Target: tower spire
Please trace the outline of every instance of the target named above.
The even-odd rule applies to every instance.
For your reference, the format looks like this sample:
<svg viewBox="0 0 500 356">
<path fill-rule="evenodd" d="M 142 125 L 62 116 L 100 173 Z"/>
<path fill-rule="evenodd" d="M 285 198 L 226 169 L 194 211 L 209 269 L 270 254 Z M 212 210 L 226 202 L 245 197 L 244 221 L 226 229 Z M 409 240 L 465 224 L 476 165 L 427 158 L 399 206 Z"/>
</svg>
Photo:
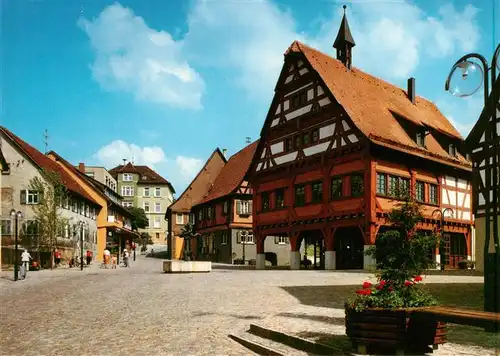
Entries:
<svg viewBox="0 0 500 356">
<path fill-rule="evenodd" d="M 338 33 L 333 46 L 337 51 L 337 58 L 349 69 L 351 68 L 352 60 L 352 49 L 355 45 L 355 42 L 351 33 L 346 15 L 346 5 L 343 5 L 344 13 Z"/>
</svg>

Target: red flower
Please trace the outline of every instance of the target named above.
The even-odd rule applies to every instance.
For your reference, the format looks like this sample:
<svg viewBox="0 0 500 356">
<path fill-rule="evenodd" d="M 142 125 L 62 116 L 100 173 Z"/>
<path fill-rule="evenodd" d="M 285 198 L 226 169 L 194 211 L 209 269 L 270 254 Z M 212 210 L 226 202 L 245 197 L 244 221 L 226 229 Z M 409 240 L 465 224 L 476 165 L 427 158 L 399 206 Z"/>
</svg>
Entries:
<svg viewBox="0 0 500 356">
<path fill-rule="evenodd" d="M 391 286 L 390 285 L 388 289 L 390 293 L 391 292 L 393 291 L 393 287 Z"/>
<path fill-rule="evenodd" d="M 386 281 L 382 280 L 381 280 L 379 284 L 378 284 L 376 288 L 379 290 L 383 289 L 384 287 L 387 283 Z"/>
<path fill-rule="evenodd" d="M 356 291 L 357 294 L 360 295 L 370 295 L 372 291 L 370 290 L 372 289 L 364 289 Z"/>
<path fill-rule="evenodd" d="M 372 285 L 373 284 L 367 281 L 363 283 L 362 287 L 365 289 L 370 288 Z"/>
<path fill-rule="evenodd" d="M 414 281 L 416 282 L 420 282 L 424 279 L 419 275 L 418 275 L 414 277 Z"/>
<path fill-rule="evenodd" d="M 410 281 L 405 281 L 405 284 L 403 284 L 407 287 L 412 285 L 413 283 Z"/>
</svg>

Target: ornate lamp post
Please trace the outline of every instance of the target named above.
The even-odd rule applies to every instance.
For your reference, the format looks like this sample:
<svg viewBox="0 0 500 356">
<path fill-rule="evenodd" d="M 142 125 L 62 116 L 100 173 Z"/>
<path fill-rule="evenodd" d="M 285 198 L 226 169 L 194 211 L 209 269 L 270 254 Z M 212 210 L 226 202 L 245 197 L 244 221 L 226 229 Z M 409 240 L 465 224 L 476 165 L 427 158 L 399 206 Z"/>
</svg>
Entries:
<svg viewBox="0 0 500 356">
<path fill-rule="evenodd" d="M 22 217 L 22 215 L 21 211 L 17 211 L 13 209 L 12 209 L 10 213 L 12 218 L 15 220 L 15 224 L 14 228 L 15 234 L 15 249 L 14 270 L 14 281 L 18 281 L 18 268 L 19 264 L 18 261 L 19 257 L 18 242 L 18 227 L 19 221 Z"/>
<path fill-rule="evenodd" d="M 454 210 L 450 208 L 446 208 L 442 210 L 440 209 L 436 209 L 432 212 L 431 216 L 434 216 L 435 213 L 440 213 L 439 234 L 440 243 L 443 236 L 444 228 L 444 222 L 445 214 L 448 210 L 453 218 Z M 440 257 L 444 255 L 441 246 L 439 246 L 439 251 Z M 446 265 L 440 262 L 441 266 L 441 270 L 444 270 L 445 266 Z M 442 262 L 446 263 L 446 259 Z"/>
<path fill-rule="evenodd" d="M 499 191 L 500 138 L 498 130 L 500 123 L 500 118 L 497 112 L 500 108 L 500 79 L 497 75 L 497 70 L 500 71 L 500 44 L 496 47 L 490 66 L 487 60 L 482 55 L 475 53 L 468 54 L 462 57 L 453 65 L 445 84 L 445 90 L 449 91 L 454 95 L 460 97 L 470 96 L 477 92 L 482 84 L 484 91 L 484 109 L 480 118 L 466 140 L 467 149 L 472 153 L 473 171 L 473 209 L 476 220 L 476 228 L 484 224 L 484 232 L 478 229 L 477 238 L 481 240 L 484 235 L 484 293 L 485 297 L 484 310 L 500 312 L 500 262 L 499 221 L 500 217 L 499 204 Z M 491 78 L 492 93 L 488 90 Z"/>
</svg>

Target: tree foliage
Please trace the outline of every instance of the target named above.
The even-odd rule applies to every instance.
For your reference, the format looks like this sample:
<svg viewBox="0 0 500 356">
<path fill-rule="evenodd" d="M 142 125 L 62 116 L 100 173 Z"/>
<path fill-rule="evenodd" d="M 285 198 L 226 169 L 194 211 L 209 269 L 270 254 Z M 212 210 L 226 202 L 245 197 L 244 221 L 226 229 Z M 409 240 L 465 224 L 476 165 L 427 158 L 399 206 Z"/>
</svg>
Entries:
<svg viewBox="0 0 500 356">
<path fill-rule="evenodd" d="M 432 251 L 436 248 L 438 241 L 438 236 L 434 234 L 427 234 L 417 230 L 417 225 L 423 218 L 420 205 L 407 194 L 402 202 L 390 213 L 389 218 L 391 225 L 390 229 L 378 236 L 374 246 L 367 250 L 366 254 L 376 259 L 378 284 L 373 287 L 370 282 L 365 282 L 362 290 L 357 291 L 358 297 L 353 301 L 349 301 L 348 307 L 360 310 L 368 307 L 397 308 L 428 306 L 436 303 L 434 299 L 425 291 L 419 283 L 422 279 L 420 275 L 428 269 L 436 266 L 432 258 Z"/>
<path fill-rule="evenodd" d="M 29 234 L 29 229 L 34 227 L 26 226 L 25 235 L 28 243 L 33 247 L 38 249 L 47 250 L 52 252 L 57 242 L 56 237 L 58 232 L 63 230 L 64 226 L 68 224 L 68 219 L 62 217 L 60 207 L 63 200 L 67 197 L 68 193 L 66 188 L 62 183 L 59 176 L 55 172 L 43 170 L 42 177 L 35 177 L 29 181 L 29 190 L 38 192 L 38 204 L 33 204 L 32 207 L 37 225 L 37 234 Z"/>
<path fill-rule="evenodd" d="M 131 222 L 132 230 L 144 229 L 148 226 L 149 222 L 144 210 L 142 208 L 134 207 L 128 207 L 127 209 L 132 215 Z"/>
</svg>

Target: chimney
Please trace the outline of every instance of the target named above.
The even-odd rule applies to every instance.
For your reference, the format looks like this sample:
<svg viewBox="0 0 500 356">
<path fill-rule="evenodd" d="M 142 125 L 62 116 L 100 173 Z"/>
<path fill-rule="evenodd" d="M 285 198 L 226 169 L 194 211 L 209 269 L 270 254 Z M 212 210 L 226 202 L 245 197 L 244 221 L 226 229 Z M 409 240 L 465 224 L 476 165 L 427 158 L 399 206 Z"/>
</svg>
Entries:
<svg viewBox="0 0 500 356">
<path fill-rule="evenodd" d="M 226 157 L 227 149 L 223 148 L 225 149 L 222 149 L 222 153 L 224 157 Z"/>
<path fill-rule="evenodd" d="M 409 100 L 414 104 L 416 103 L 415 84 L 415 78 L 412 77 L 408 79 L 407 90 Z"/>
<path fill-rule="evenodd" d="M 83 173 L 85 173 L 85 164 L 80 162 L 78 166 L 79 171 Z"/>
</svg>

